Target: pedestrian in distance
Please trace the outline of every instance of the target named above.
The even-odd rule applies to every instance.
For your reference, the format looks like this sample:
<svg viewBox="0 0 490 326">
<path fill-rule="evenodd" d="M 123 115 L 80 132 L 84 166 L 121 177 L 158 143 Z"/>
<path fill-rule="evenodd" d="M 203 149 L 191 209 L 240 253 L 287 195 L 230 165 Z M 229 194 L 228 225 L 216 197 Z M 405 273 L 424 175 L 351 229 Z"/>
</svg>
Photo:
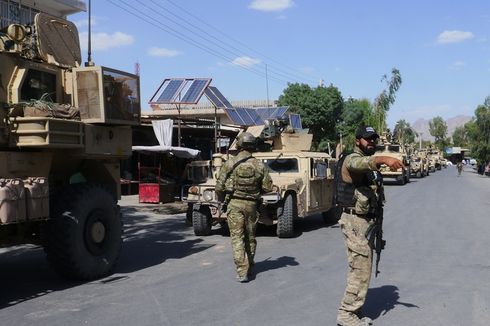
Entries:
<svg viewBox="0 0 490 326">
<path fill-rule="evenodd" d="M 457 166 L 458 176 L 462 176 L 461 175 L 463 169 L 463 165 L 461 161 L 457 163 Z"/>
<path fill-rule="evenodd" d="M 356 145 L 353 153 L 342 156 L 339 160 L 335 173 L 335 203 L 342 208 L 342 214 L 339 222 L 345 241 L 347 249 L 348 263 L 347 284 L 337 316 L 337 324 L 341 326 L 349 326 L 372 325 L 372 320 L 362 314 L 362 310 L 366 297 L 371 277 L 372 267 L 373 248 L 372 231 L 378 224 L 378 219 L 382 220 L 382 208 L 384 199 L 382 177 L 378 170 L 382 164 L 387 165 L 391 170 L 395 171 L 403 167 L 403 163 L 396 158 L 385 156 L 373 156 L 379 136 L 372 127 L 360 126 L 356 132 Z M 376 248 L 377 258 L 376 265 L 376 274 L 381 250 Z M 376 240 L 376 247 L 381 243 L 384 248 L 384 241 L 381 237 Z M 380 222 L 378 232 L 382 232 Z"/>
<path fill-rule="evenodd" d="M 226 161 L 220 169 L 216 185 L 216 191 L 219 199 L 223 200 L 227 209 L 227 221 L 230 232 L 230 236 L 232 244 L 233 256 L 237 274 L 237 280 L 242 283 L 248 282 L 251 271 L 251 268 L 254 264 L 254 258 L 257 244 L 255 234 L 259 215 L 257 209 L 260 202 L 261 194 L 272 191 L 272 181 L 267 168 L 263 163 L 252 156 L 252 152 L 256 149 L 256 138 L 251 134 L 247 132 L 240 134 L 237 140 L 237 147 L 240 153 Z"/>
</svg>

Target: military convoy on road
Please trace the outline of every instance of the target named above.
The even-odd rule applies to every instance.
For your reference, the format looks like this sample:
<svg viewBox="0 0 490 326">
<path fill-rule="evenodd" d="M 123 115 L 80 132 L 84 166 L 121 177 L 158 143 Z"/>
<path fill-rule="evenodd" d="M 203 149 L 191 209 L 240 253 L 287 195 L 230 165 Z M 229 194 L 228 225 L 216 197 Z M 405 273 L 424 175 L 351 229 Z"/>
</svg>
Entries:
<svg viewBox="0 0 490 326">
<path fill-rule="evenodd" d="M 254 157 L 262 161 L 269 169 L 273 184 L 273 192 L 262 195 L 262 202 L 259 208 L 260 216 L 259 222 L 268 225 L 277 224 L 277 234 L 279 238 L 294 236 L 294 223 L 296 219 L 305 217 L 312 214 L 321 213 L 325 220 L 335 220 L 339 218 L 338 210 L 332 207 L 333 185 L 333 177 L 336 160 L 326 153 L 309 151 L 311 145 L 312 135 L 300 130 L 294 130 L 276 120 L 271 122 L 268 126 L 260 126 L 250 127 L 246 130 L 260 139 L 259 150 L 253 153 Z M 191 163 L 189 167 L 189 178 L 195 180 L 195 184 L 190 187 L 186 198 L 190 208 L 189 212 L 196 235 L 210 235 L 212 224 L 226 221 L 226 213 L 223 209 L 224 203 L 217 200 L 214 188 L 218 172 L 229 154 L 215 154 L 212 161 L 199 161 Z"/>
<path fill-rule="evenodd" d="M 24 243 L 40 244 L 44 246 L 48 260 L 57 272 L 68 278 L 88 280 L 104 276 L 112 271 L 118 258 L 122 241 L 122 229 L 120 213 L 117 201 L 120 196 L 120 160 L 131 156 L 132 126 L 140 123 L 139 76 L 99 66 L 80 67 L 81 57 L 77 26 L 61 17 L 38 12 L 31 25 L 11 24 L 0 33 L 0 246 Z M 69 5 L 56 1 L 53 6 Z"/>
<path fill-rule="evenodd" d="M 400 184 L 403 185 L 410 182 L 411 167 L 409 158 L 403 146 L 397 144 L 393 144 L 388 141 L 386 137 L 381 137 L 380 144 L 377 145 L 375 155 L 390 156 L 398 159 L 403 162 L 404 166 L 396 171 L 391 171 L 390 168 L 384 165 L 380 166 L 380 171 L 384 179 L 393 179 Z"/>
</svg>

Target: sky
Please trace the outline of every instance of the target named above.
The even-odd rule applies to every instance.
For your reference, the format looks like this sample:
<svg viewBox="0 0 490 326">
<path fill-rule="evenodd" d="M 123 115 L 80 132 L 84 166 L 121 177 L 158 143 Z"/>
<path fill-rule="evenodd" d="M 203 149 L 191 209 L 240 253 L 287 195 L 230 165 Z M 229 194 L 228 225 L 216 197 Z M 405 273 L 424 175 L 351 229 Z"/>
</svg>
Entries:
<svg viewBox="0 0 490 326">
<path fill-rule="evenodd" d="M 476 108 L 490 93 L 490 0 L 409 0 L 172 0 L 92 0 L 92 58 L 95 64 L 134 73 L 136 61 L 140 66 L 142 110 L 149 111 L 149 101 L 165 78 L 209 77 L 229 101 L 277 99 L 289 83 L 306 83 L 315 88 L 320 82 L 337 87 L 344 98 L 366 98 L 372 101 L 387 85 L 382 79 L 385 74 L 389 77 L 393 68 L 400 70 L 402 83 L 387 117 L 389 128 L 402 118 L 412 123 L 419 118 L 430 119 L 438 115 L 446 119 L 459 115 L 473 116 Z M 78 27 L 85 61 L 87 51 L 88 12 L 68 16 Z"/>
</svg>

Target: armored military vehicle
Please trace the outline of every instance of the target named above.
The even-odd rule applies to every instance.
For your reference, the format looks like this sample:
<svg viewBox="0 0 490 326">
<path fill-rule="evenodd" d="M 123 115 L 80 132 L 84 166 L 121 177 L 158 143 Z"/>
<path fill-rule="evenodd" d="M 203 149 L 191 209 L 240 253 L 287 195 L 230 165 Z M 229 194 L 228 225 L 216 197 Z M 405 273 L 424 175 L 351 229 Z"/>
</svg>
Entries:
<svg viewBox="0 0 490 326">
<path fill-rule="evenodd" d="M 336 160 L 326 153 L 309 151 L 311 145 L 312 135 L 296 130 L 290 129 L 275 121 L 266 126 L 258 126 L 250 127 L 246 130 L 262 141 L 258 150 L 252 155 L 264 163 L 270 170 L 270 174 L 273 181 L 273 192 L 262 195 L 262 203 L 259 208 L 260 215 L 259 222 L 268 225 L 277 224 L 277 236 L 283 238 L 294 236 L 294 224 L 296 219 L 301 218 L 314 214 L 321 213 L 326 221 L 336 221 L 339 217 L 338 209 L 332 208 L 333 184 L 333 172 Z M 197 182 L 189 188 L 186 200 L 192 207 L 192 219 L 195 235 L 208 235 L 211 231 L 212 224 L 226 222 L 226 213 L 223 209 L 223 203 L 219 201 L 215 193 L 215 183 L 220 168 L 227 158 L 227 154 L 214 154 L 212 162 L 208 165 L 194 162 L 189 171 L 194 170 L 193 174 L 201 177 L 209 173 L 210 177 Z"/>
<path fill-rule="evenodd" d="M 139 123 L 140 113 L 139 76 L 100 66 L 80 67 L 81 57 L 77 27 L 62 17 L 37 12 L 31 24 L 11 24 L 0 32 L 0 242 L 3 246 L 24 243 L 43 244 L 49 262 L 56 271 L 67 278 L 88 280 L 105 276 L 113 270 L 120 252 L 122 231 L 120 212 L 117 201 L 120 197 L 120 160 L 131 155 L 131 126 Z M 68 6 L 65 1 L 43 1 L 40 6 L 48 8 L 50 4 L 57 7 Z"/>
<path fill-rule="evenodd" d="M 410 164 L 410 175 L 418 178 L 422 178 L 428 175 L 429 175 L 429 163 L 426 154 L 423 152 L 416 151 L 411 155 Z"/>
<path fill-rule="evenodd" d="M 381 138 L 381 143 L 377 145 L 376 150 L 374 156 L 378 155 L 387 156 L 393 157 L 398 159 L 403 162 L 404 166 L 396 171 L 391 171 L 389 167 L 385 165 L 380 166 L 380 171 L 384 179 L 395 179 L 399 184 L 403 185 L 406 183 L 410 182 L 410 162 L 408 158 L 401 145 L 397 144 L 393 144 Z"/>
</svg>

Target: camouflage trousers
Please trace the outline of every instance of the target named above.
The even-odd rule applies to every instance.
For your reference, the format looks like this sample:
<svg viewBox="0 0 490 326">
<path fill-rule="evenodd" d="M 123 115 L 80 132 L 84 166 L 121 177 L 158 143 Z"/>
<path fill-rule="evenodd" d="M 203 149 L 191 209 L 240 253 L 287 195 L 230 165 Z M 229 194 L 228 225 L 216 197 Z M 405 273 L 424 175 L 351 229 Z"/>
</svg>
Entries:
<svg viewBox="0 0 490 326">
<path fill-rule="evenodd" d="M 371 276 L 372 264 L 372 250 L 366 237 L 368 229 L 374 224 L 374 221 L 365 219 L 356 215 L 350 214 L 344 212 L 341 217 L 339 223 L 345 238 L 345 242 L 347 249 L 348 264 L 347 283 L 346 289 L 339 309 L 339 314 L 346 313 L 358 313 L 364 304 L 369 286 Z"/>
<path fill-rule="evenodd" d="M 255 233 L 258 220 L 257 208 L 257 204 L 255 201 L 236 199 L 232 199 L 228 205 L 227 216 L 227 222 L 229 227 L 233 253 L 234 263 L 235 263 L 238 276 L 242 277 L 247 275 L 250 267 L 253 263 L 257 242 L 256 243 Z"/>
</svg>

